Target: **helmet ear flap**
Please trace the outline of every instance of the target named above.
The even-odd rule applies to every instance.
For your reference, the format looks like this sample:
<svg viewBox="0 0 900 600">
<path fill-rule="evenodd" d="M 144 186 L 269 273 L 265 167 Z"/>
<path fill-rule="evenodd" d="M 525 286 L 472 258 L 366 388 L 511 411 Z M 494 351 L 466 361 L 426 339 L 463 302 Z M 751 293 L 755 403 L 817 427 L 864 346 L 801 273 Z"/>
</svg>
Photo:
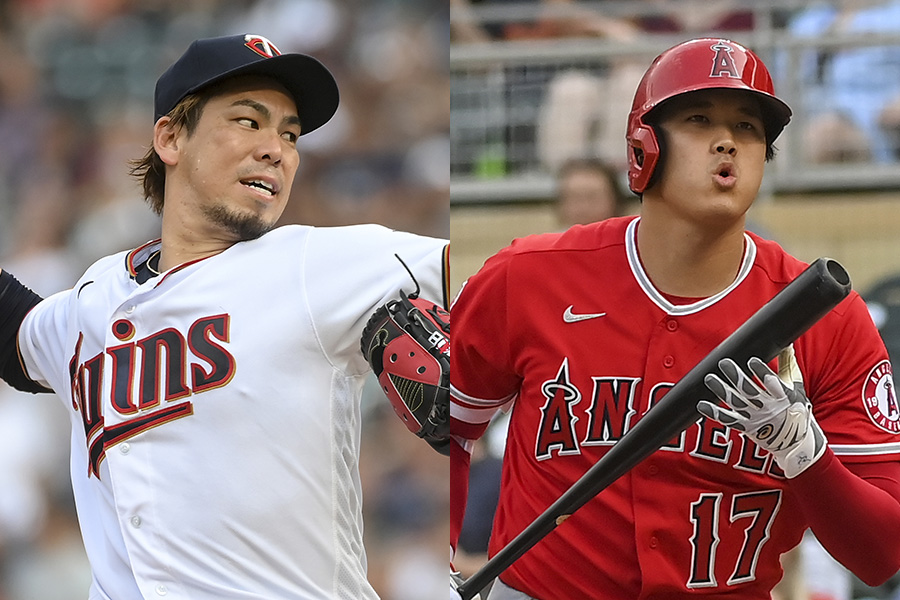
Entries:
<svg viewBox="0 0 900 600">
<path fill-rule="evenodd" d="M 629 150 L 628 160 L 629 164 L 628 177 L 630 190 L 638 195 L 642 194 L 649 184 L 660 157 L 659 141 L 655 132 L 651 126 L 641 123 L 632 129 L 627 139 Z"/>
</svg>

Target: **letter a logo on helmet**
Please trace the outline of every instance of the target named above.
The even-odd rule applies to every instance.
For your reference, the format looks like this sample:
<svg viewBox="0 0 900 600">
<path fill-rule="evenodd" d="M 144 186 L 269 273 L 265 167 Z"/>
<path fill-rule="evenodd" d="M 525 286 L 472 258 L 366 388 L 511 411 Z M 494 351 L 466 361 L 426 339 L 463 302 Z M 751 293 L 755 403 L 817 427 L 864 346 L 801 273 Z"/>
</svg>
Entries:
<svg viewBox="0 0 900 600">
<path fill-rule="evenodd" d="M 720 40 L 710 48 L 715 51 L 710 77 L 721 77 L 726 76 L 736 78 L 740 78 L 731 53 L 734 51 L 731 46 Z"/>
<path fill-rule="evenodd" d="M 741 45 L 726 39 L 702 38 L 687 41 L 665 51 L 656 58 L 647 70 L 637 88 L 628 120 L 626 134 L 628 149 L 628 177 L 630 189 L 637 194 L 643 193 L 650 183 L 660 158 L 659 138 L 652 124 L 651 113 L 666 101 L 676 96 L 704 89 L 731 89 L 742 90 L 754 95 L 761 104 L 767 144 L 771 145 L 790 120 L 791 110 L 784 102 L 776 97 L 771 77 L 766 67 L 755 53 Z"/>
</svg>

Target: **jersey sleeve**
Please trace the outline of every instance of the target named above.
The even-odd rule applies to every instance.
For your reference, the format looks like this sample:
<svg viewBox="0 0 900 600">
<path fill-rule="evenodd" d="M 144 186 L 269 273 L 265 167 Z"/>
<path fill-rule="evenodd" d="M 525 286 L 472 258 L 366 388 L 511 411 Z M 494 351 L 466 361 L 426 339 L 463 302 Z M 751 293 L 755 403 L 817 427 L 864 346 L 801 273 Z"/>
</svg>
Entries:
<svg viewBox="0 0 900 600">
<path fill-rule="evenodd" d="M 508 286 L 509 262 L 513 256 L 511 250 L 507 249 L 488 259 L 482 269 L 464 284 L 451 308 L 452 327 L 451 346 L 451 434 L 471 441 L 483 435 L 491 419 L 499 409 L 515 400 L 522 380 L 515 370 L 509 344 L 510 324 L 515 317 Z"/>
<path fill-rule="evenodd" d="M 358 225 L 338 228 L 314 228 L 311 232 L 302 267 L 305 301 L 324 352 L 336 368 L 352 373 L 363 373 L 369 368 L 359 349 L 360 337 L 367 321 L 374 311 L 387 301 L 398 297 L 400 290 L 410 294 L 420 287 L 420 297 L 446 307 L 446 264 L 447 240 L 391 230 L 379 225 Z"/>
<path fill-rule="evenodd" d="M 828 440 L 832 451 L 844 462 L 900 461 L 900 409 L 896 396 L 890 362 L 883 342 L 861 297 L 855 293 L 810 332 L 821 329 L 807 340 L 808 354 L 816 362 L 806 369 L 801 357 L 801 371 L 814 374 L 807 381 L 807 390 L 814 407 L 814 413 Z"/>
<path fill-rule="evenodd" d="M 67 364 L 65 343 L 68 327 L 70 305 L 69 302 L 71 291 L 63 291 L 44 299 L 30 311 L 23 321 L 18 334 L 18 343 L 20 355 L 28 377 L 37 383 L 58 393 L 69 385 L 58 366 Z"/>
</svg>

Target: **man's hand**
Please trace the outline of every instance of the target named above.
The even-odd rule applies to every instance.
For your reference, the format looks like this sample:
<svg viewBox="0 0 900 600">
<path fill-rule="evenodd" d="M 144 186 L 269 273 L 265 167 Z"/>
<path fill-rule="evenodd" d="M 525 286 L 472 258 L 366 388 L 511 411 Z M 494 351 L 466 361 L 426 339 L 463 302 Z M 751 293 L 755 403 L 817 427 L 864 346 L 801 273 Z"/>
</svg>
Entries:
<svg viewBox="0 0 900 600">
<path fill-rule="evenodd" d="M 749 376 L 731 359 L 720 360 L 719 367 L 725 380 L 714 374 L 708 374 L 704 380 L 705 384 L 727 407 L 704 401 L 698 403 L 698 411 L 705 416 L 742 432 L 764 449 L 772 453 L 777 463 L 789 478 L 795 477 L 812 465 L 823 455 L 827 445 L 826 438 L 814 418 L 811 404 L 805 394 L 802 377 L 791 346 L 779 355 L 779 375 L 775 374 L 762 360 L 754 357 L 748 361 Z"/>
</svg>

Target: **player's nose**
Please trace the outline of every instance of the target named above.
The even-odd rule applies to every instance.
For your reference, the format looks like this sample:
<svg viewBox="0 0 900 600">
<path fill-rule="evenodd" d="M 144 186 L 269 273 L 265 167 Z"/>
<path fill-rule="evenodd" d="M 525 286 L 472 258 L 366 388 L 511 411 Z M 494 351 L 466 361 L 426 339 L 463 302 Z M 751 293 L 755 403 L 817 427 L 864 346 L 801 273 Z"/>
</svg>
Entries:
<svg viewBox="0 0 900 600">
<path fill-rule="evenodd" d="M 729 138 L 722 138 L 713 143 L 715 153 L 720 154 L 734 155 L 736 152 L 736 146 L 733 140 Z"/>
<path fill-rule="evenodd" d="M 283 156 L 283 140 L 278 132 L 274 130 L 261 130 L 257 138 L 258 142 L 254 153 L 257 160 L 271 163 L 277 165 L 281 163 Z"/>
</svg>

